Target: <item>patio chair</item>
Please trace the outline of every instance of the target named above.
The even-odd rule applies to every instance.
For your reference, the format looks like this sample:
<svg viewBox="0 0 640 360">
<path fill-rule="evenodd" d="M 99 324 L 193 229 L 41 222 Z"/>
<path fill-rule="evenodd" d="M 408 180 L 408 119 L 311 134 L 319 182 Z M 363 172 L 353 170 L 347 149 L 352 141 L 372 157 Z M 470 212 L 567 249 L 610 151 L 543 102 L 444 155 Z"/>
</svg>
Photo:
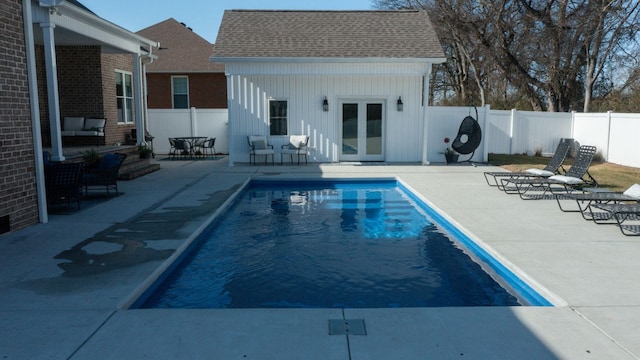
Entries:
<svg viewBox="0 0 640 360">
<path fill-rule="evenodd" d="M 574 143 L 573 139 L 570 138 L 566 139 L 561 139 L 553 155 L 546 166 L 543 169 L 533 168 L 518 172 L 508 172 L 504 171 L 498 172 L 484 172 L 485 179 L 489 186 L 494 186 L 503 191 L 502 182 L 497 179 L 502 178 L 509 178 L 513 179 L 520 178 L 543 177 L 549 177 L 561 172 L 566 174 L 566 170 L 562 165 L 571 147 Z M 490 178 L 493 178 L 493 182 L 490 182 Z"/>
<path fill-rule="evenodd" d="M 62 201 L 66 201 L 69 206 L 72 200 L 76 200 L 78 210 L 80 207 L 80 200 L 81 194 L 80 179 L 84 163 L 56 163 L 45 166 L 45 183 L 47 203 L 49 205 Z"/>
<path fill-rule="evenodd" d="M 273 145 L 269 144 L 266 136 L 259 136 L 256 135 L 252 136 L 247 137 L 250 149 L 250 165 L 252 158 L 254 166 L 256 161 L 255 159 L 256 155 L 264 155 L 266 165 L 268 157 L 270 154 L 272 159 L 272 164 L 274 164 L 274 150 Z"/>
<path fill-rule="evenodd" d="M 580 212 L 585 220 L 591 220 L 598 224 L 611 223 L 612 219 L 611 214 L 607 212 L 597 212 L 593 210 L 593 205 L 612 204 L 618 204 L 628 202 L 640 202 L 640 184 L 634 184 L 621 193 L 597 188 L 583 193 L 561 194 L 555 194 L 556 200 L 561 211 L 566 212 Z M 562 200 L 568 200 L 577 202 L 577 209 L 568 209 L 562 206 Z"/>
<path fill-rule="evenodd" d="M 453 141 L 451 146 L 457 153 L 465 155 L 470 154 L 469 159 L 464 161 L 470 161 L 481 142 L 482 138 L 482 130 L 477 120 L 478 117 L 477 110 L 474 105 L 476 112 L 476 119 L 470 115 L 464 118 L 460 125 L 457 136 Z"/>
<path fill-rule="evenodd" d="M 124 161 L 127 156 L 126 154 L 118 153 L 108 153 L 103 156 L 96 167 L 93 168 L 85 167 L 82 183 L 86 196 L 90 187 L 105 187 L 107 194 L 111 188 L 115 189 L 116 195 L 118 195 L 117 179 L 119 170 Z"/>
<path fill-rule="evenodd" d="M 202 143 L 201 148 L 204 156 L 210 155 L 211 156 L 215 156 L 216 153 L 215 148 L 215 144 L 216 138 L 208 138 L 207 140 Z"/>
<path fill-rule="evenodd" d="M 289 138 L 289 143 L 281 146 L 281 164 L 283 164 L 283 159 L 284 155 L 290 155 L 290 160 L 293 164 L 293 156 L 296 155 L 297 157 L 297 164 L 300 165 L 300 158 L 303 157 L 305 158 L 305 164 L 308 164 L 308 146 L 309 136 L 303 135 L 291 135 Z"/>
<path fill-rule="evenodd" d="M 169 138 L 170 146 L 169 154 L 169 158 L 180 156 L 180 157 L 187 156 L 191 154 L 191 150 L 189 142 L 183 139 L 177 138 Z"/>
<path fill-rule="evenodd" d="M 627 236 L 640 236 L 640 226 L 638 222 L 640 219 L 640 203 L 621 203 L 617 204 L 594 204 L 593 206 L 610 214 L 611 217 L 616 220 L 617 225 L 623 234 Z M 629 224 L 630 221 L 636 221 L 632 224 Z"/>
<path fill-rule="evenodd" d="M 595 155 L 596 151 L 596 146 L 582 145 L 579 149 L 576 157 L 570 169 L 563 175 L 554 175 L 547 178 L 522 178 L 511 179 L 509 178 L 501 180 L 504 192 L 509 194 L 513 194 L 517 193 L 523 200 L 531 200 L 544 198 L 547 192 L 554 193 L 554 188 L 562 188 L 562 192 L 567 193 L 584 186 L 598 187 L 597 181 L 589 174 L 588 170 Z M 536 196 L 527 195 L 532 191 L 542 191 L 542 195 Z M 511 184 L 513 187 L 507 187 Z"/>
</svg>

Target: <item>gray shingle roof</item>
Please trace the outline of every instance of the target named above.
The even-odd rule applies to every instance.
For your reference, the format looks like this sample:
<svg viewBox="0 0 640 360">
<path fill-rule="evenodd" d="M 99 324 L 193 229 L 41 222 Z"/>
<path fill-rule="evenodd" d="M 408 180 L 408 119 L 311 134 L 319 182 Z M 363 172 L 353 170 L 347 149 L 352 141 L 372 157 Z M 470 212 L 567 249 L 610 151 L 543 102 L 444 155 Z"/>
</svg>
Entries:
<svg viewBox="0 0 640 360">
<path fill-rule="evenodd" d="M 214 57 L 219 58 L 385 58 L 393 59 L 400 58 L 420 59 L 427 58 L 444 58 L 444 54 L 438 38 L 426 11 L 411 10 L 391 11 L 288 11 L 226 10 L 223 17 L 214 49 Z"/>
<path fill-rule="evenodd" d="M 224 72 L 224 65 L 220 63 L 212 63 L 209 59 L 212 53 L 213 45 L 187 27 L 183 24 L 172 18 L 166 20 L 136 32 L 140 35 L 156 41 L 160 42 L 161 48 L 154 53 L 159 57 L 153 63 L 147 66 L 148 73 L 181 73 Z"/>
</svg>

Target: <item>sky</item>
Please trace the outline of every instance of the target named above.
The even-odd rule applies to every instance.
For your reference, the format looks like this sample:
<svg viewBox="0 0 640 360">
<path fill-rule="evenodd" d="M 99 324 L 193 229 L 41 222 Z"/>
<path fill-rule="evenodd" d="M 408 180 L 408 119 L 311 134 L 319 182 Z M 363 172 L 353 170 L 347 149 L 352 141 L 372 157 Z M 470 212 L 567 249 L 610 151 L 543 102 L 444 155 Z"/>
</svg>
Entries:
<svg viewBox="0 0 640 360">
<path fill-rule="evenodd" d="M 138 31 L 173 17 L 179 22 L 184 23 L 200 36 L 210 42 L 214 43 L 224 10 L 237 9 L 297 10 L 372 10 L 372 0 L 322 0 L 318 1 L 300 0 L 238 0 L 232 1 L 206 0 L 78 0 L 86 7 L 102 18 L 133 32 Z"/>
</svg>

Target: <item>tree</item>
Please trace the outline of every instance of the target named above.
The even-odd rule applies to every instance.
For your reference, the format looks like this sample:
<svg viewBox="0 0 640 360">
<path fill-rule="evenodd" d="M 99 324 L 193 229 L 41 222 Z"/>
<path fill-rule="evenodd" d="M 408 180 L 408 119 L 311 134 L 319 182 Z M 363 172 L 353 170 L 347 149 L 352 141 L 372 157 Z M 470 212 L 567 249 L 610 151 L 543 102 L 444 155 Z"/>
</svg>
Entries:
<svg viewBox="0 0 640 360">
<path fill-rule="evenodd" d="M 637 45 L 636 36 L 640 11 L 638 0 L 456 0 L 448 1 L 426 0 L 374 0 L 376 8 L 395 9 L 417 8 L 429 11 L 449 60 L 443 68 L 448 74 L 440 77 L 450 82 L 442 87 L 454 89 L 456 96 L 463 101 L 473 97 L 483 102 L 501 103 L 505 105 L 526 98 L 532 110 L 565 111 L 581 109 L 588 112 L 595 92 L 606 83 L 609 62 L 615 58 L 628 60 L 631 48 Z"/>
</svg>

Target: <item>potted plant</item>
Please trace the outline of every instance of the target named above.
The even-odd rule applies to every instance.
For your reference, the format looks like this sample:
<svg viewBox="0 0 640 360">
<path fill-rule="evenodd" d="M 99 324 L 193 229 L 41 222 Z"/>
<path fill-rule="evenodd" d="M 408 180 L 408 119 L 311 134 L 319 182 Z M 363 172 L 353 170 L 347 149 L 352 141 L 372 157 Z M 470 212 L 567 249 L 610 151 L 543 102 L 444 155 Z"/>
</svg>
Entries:
<svg viewBox="0 0 640 360">
<path fill-rule="evenodd" d="M 452 163 L 456 163 L 458 160 L 459 154 L 454 150 L 447 145 L 447 146 L 443 152 L 440 152 L 445 155 L 446 162 L 447 164 Z M 450 142 L 450 138 L 446 137 L 444 139 L 444 143 L 447 144 Z"/>
<path fill-rule="evenodd" d="M 81 153 L 82 154 L 82 158 L 85 162 L 85 166 L 89 168 L 97 166 L 97 165 L 100 161 L 101 157 L 101 155 L 97 150 L 93 149 L 89 149 Z"/>
<path fill-rule="evenodd" d="M 140 158 L 143 159 L 149 158 L 149 156 L 153 154 L 153 149 L 148 147 L 145 145 L 138 145 L 137 150 Z"/>
</svg>

